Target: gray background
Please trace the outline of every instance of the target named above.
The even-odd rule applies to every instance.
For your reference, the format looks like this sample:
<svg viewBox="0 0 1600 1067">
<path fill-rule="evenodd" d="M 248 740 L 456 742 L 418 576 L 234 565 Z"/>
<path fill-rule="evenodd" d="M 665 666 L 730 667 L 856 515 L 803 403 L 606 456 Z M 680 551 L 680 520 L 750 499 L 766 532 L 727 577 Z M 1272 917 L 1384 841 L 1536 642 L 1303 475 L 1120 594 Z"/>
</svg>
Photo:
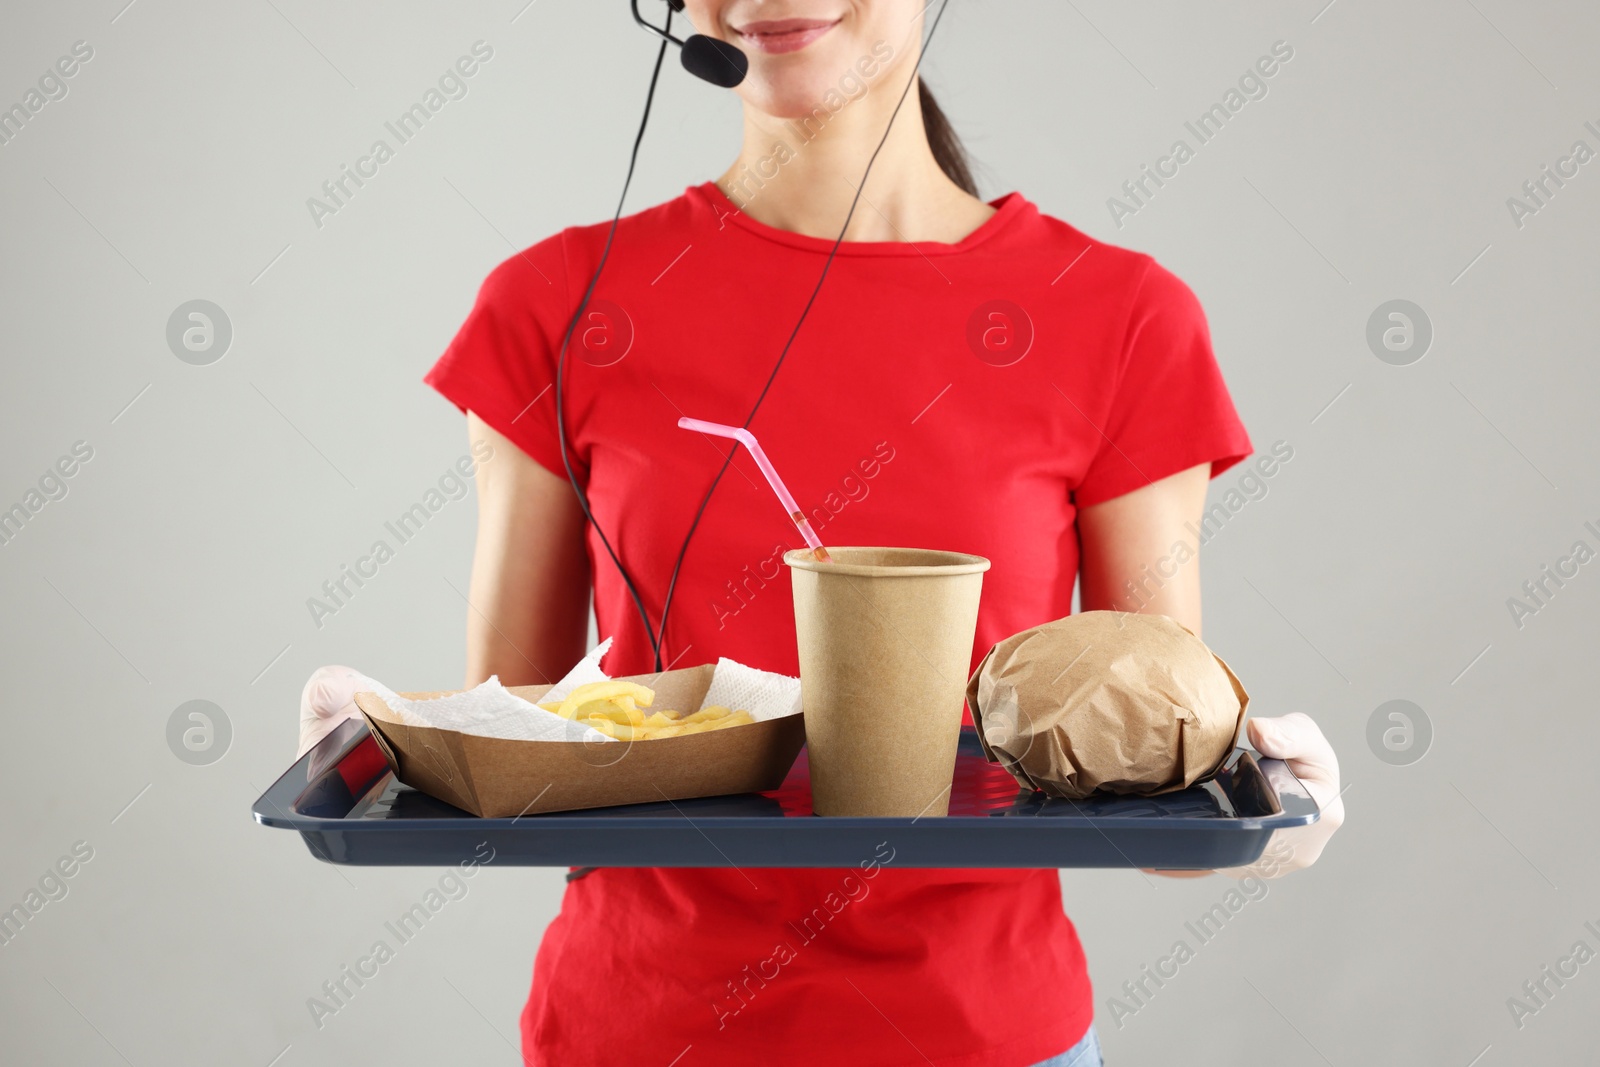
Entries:
<svg viewBox="0 0 1600 1067">
<path fill-rule="evenodd" d="M 336 869 L 313 861 L 296 837 L 250 825 L 248 805 L 293 756 L 296 696 L 312 668 L 344 661 L 403 689 L 458 682 L 474 503 L 453 501 L 320 631 L 303 603 L 466 451 L 462 420 L 418 381 L 465 314 L 480 278 L 512 248 L 611 211 L 654 46 L 626 22 L 624 3 L 507 0 L 445 4 L 75 0 L 3 9 L 0 102 L 8 105 L 80 38 L 95 56 L 0 155 L 0 305 L 7 386 L 0 398 L 0 507 L 10 507 L 80 438 L 95 456 L 0 554 L 7 734 L 0 788 L 0 906 L 10 907 L 79 839 L 95 856 L 0 954 L 0 1055 L 9 1062 L 173 1064 L 510 1063 L 533 953 L 563 889 L 560 871 L 487 870 L 318 1032 L 305 1001 L 438 880 L 433 870 Z M 1349 822 L 1316 868 L 1273 883 L 1134 1017 L 1113 1025 L 1106 998 L 1169 948 L 1231 883 L 1152 881 L 1135 872 L 1069 872 L 1063 888 L 1088 950 L 1108 1059 L 1115 1064 L 1553 1064 L 1591 1060 L 1600 963 L 1590 964 L 1519 1030 L 1505 1003 L 1600 921 L 1592 701 L 1600 563 L 1590 564 L 1519 630 L 1505 602 L 1600 520 L 1593 409 L 1599 161 L 1518 230 L 1504 201 L 1600 121 L 1596 8 L 1576 0 L 1327 0 L 953 2 L 927 73 L 979 161 L 986 194 L 1018 189 L 1094 235 L 1154 253 L 1201 295 L 1229 383 L 1259 447 L 1287 440 L 1295 456 L 1205 550 L 1208 640 L 1246 677 L 1262 714 L 1302 709 L 1317 717 L 1343 758 Z M 655 203 L 723 169 L 740 135 L 735 99 L 669 71 L 632 203 Z M 1296 52 L 1270 86 L 1119 232 L 1105 202 L 1280 39 Z M 495 57 L 338 215 L 316 229 L 303 203 L 480 38 Z M 1409 367 L 1381 363 L 1364 342 L 1368 315 L 1394 297 L 1419 303 L 1436 329 L 1427 357 Z M 1368 749 L 1365 724 L 1378 704 L 1400 697 L 1425 708 L 1436 734 L 1425 760 L 1392 767 Z M 167 350 L 167 316 L 196 297 L 224 307 L 235 337 L 219 363 L 192 367 Z M 193 767 L 167 748 L 167 718 L 192 698 L 225 708 L 234 735 L 224 759 Z"/>
</svg>

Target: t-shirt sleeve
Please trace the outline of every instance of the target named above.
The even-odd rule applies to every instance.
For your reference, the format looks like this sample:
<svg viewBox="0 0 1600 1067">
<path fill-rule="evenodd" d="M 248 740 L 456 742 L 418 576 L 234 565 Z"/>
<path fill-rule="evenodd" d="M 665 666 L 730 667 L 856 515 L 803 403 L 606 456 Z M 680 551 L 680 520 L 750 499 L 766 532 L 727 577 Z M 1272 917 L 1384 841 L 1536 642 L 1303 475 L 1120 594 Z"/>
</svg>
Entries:
<svg viewBox="0 0 1600 1067">
<path fill-rule="evenodd" d="M 468 317 L 424 381 L 464 412 L 469 410 L 543 466 L 566 479 L 557 425 L 554 398 L 555 360 L 565 328 L 567 290 L 562 239 L 559 234 L 506 260 L 486 278 Z"/>
<path fill-rule="evenodd" d="M 1118 377 L 1106 415 L 1098 428 L 1100 445 L 1074 495 L 1080 508 L 1120 496 L 1187 469 L 1209 462 L 1213 478 L 1251 454 L 1251 443 L 1231 399 L 1213 353 L 1207 322 L 1198 300 L 1185 283 L 1153 261 L 1148 261 L 1128 318 Z"/>
</svg>

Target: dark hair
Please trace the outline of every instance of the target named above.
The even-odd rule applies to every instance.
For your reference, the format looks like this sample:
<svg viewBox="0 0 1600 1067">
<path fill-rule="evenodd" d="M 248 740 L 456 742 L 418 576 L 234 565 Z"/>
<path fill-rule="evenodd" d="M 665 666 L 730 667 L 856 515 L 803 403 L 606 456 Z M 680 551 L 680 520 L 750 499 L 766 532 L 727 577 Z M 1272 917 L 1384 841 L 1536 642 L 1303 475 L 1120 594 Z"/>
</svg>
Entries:
<svg viewBox="0 0 1600 1067">
<path fill-rule="evenodd" d="M 972 173 L 969 155 L 948 118 L 938 104 L 925 83 L 919 79 L 919 98 L 926 136 L 935 159 L 943 172 L 958 186 L 970 195 L 979 196 L 977 185 Z"/>
</svg>

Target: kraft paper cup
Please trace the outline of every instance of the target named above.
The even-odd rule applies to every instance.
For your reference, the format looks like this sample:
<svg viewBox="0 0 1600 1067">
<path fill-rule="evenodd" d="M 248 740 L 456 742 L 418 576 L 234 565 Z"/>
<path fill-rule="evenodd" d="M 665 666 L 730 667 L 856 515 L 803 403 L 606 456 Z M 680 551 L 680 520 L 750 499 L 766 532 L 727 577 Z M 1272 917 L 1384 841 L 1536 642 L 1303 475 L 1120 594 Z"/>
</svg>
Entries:
<svg viewBox="0 0 1600 1067">
<path fill-rule="evenodd" d="M 946 816 L 984 572 L 991 566 L 984 557 L 954 552 L 909 548 L 828 547 L 834 563 L 818 562 L 809 550 L 792 550 L 783 557 L 792 574 L 803 701 L 814 811 L 821 816 Z"/>
</svg>

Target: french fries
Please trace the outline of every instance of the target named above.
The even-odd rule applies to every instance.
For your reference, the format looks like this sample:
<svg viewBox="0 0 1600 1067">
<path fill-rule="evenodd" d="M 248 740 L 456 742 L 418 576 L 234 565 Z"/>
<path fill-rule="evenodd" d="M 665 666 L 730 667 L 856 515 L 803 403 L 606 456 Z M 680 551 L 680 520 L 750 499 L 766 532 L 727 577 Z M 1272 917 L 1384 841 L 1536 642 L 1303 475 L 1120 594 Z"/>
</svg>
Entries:
<svg viewBox="0 0 1600 1067">
<path fill-rule="evenodd" d="M 604 681 L 578 686 L 565 700 L 539 703 L 542 709 L 585 724 L 608 736 L 621 740 L 650 740 L 702 732 L 753 723 L 753 716 L 746 710 L 733 710 L 723 706 L 708 706 L 687 715 L 669 709 L 652 711 L 648 715 L 639 709 L 651 707 L 655 693 L 647 687 L 630 682 Z"/>
<path fill-rule="evenodd" d="M 649 688 L 634 683 L 617 681 L 602 681 L 579 686 L 561 703 L 555 713 L 567 718 L 576 718 L 578 709 L 589 702 L 608 700 L 616 701 L 620 698 L 627 698 L 630 703 L 617 705 L 626 708 L 641 706 L 648 707 L 653 700 L 655 694 Z"/>
</svg>

